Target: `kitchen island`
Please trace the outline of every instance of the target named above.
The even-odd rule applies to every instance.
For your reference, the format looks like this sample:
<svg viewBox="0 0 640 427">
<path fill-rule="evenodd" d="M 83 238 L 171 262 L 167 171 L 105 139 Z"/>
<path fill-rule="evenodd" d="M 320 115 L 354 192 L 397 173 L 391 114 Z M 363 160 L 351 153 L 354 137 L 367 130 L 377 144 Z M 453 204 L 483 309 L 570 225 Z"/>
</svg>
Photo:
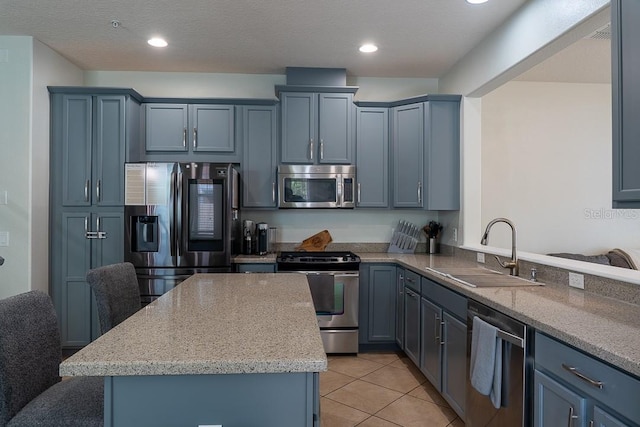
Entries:
<svg viewBox="0 0 640 427">
<path fill-rule="evenodd" d="M 270 425 L 299 427 L 317 425 L 319 416 L 318 373 L 328 368 L 306 277 L 298 274 L 196 274 L 101 337 L 62 363 L 59 370 L 62 376 L 105 376 L 105 426 L 185 426 L 218 425 L 229 426 Z"/>
</svg>

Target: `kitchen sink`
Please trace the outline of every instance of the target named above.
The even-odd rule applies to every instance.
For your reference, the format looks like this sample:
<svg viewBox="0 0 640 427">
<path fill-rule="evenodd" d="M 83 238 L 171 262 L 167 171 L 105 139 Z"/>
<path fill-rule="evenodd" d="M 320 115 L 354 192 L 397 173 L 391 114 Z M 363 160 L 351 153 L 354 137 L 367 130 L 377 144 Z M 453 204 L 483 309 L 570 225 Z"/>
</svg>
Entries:
<svg viewBox="0 0 640 427">
<path fill-rule="evenodd" d="M 441 268 L 435 269 L 427 267 L 426 270 L 466 286 L 482 288 L 487 287 L 511 287 L 534 286 L 541 286 L 542 282 L 534 282 L 518 276 L 510 276 L 494 270 L 480 267 L 458 268 L 454 267 L 450 268 Z"/>
</svg>

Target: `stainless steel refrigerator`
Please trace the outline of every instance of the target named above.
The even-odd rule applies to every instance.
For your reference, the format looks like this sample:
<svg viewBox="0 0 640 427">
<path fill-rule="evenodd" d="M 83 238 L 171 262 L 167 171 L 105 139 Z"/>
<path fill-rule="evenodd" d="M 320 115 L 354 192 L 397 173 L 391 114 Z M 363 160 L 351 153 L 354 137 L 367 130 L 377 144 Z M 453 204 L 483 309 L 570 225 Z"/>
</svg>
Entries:
<svg viewBox="0 0 640 427">
<path fill-rule="evenodd" d="M 239 176 L 235 168 L 230 164 L 200 163 L 127 163 L 125 167 L 125 261 L 131 262 L 136 267 L 143 303 L 151 302 L 196 272 L 231 272 L 231 257 L 239 252 L 240 239 L 239 204 Z"/>
</svg>

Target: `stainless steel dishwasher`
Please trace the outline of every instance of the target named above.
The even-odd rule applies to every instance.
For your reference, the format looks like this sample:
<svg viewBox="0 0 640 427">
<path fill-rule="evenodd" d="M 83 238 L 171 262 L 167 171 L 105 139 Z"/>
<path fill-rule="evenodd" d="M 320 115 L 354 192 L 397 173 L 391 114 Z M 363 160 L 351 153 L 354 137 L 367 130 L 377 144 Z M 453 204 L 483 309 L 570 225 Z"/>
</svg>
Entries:
<svg viewBox="0 0 640 427">
<path fill-rule="evenodd" d="M 503 427 L 530 426 L 531 400 L 528 384 L 531 384 L 532 365 L 527 348 L 528 333 L 526 325 L 517 321 L 512 318 L 473 300 L 469 300 L 467 316 L 468 335 L 467 342 L 467 374 L 465 427 Z M 490 397 L 481 394 L 471 386 L 469 369 L 470 361 L 473 320 L 476 316 L 488 323 L 498 328 L 498 337 L 503 340 L 502 353 L 502 392 L 501 407 L 497 409 L 493 406 Z"/>
</svg>

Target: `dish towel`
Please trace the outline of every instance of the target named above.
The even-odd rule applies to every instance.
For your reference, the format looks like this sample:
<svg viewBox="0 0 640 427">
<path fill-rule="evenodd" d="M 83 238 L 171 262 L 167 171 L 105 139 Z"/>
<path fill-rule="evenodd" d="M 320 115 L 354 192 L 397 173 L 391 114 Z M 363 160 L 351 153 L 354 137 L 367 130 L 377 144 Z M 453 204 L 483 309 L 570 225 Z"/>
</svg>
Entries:
<svg viewBox="0 0 640 427">
<path fill-rule="evenodd" d="M 498 338 L 497 334 L 498 328 L 484 321 L 476 316 L 473 320 L 473 326 L 471 347 L 470 368 L 470 378 L 472 386 L 481 394 L 489 396 L 494 407 L 501 408 L 502 368 L 502 339 Z"/>
</svg>

